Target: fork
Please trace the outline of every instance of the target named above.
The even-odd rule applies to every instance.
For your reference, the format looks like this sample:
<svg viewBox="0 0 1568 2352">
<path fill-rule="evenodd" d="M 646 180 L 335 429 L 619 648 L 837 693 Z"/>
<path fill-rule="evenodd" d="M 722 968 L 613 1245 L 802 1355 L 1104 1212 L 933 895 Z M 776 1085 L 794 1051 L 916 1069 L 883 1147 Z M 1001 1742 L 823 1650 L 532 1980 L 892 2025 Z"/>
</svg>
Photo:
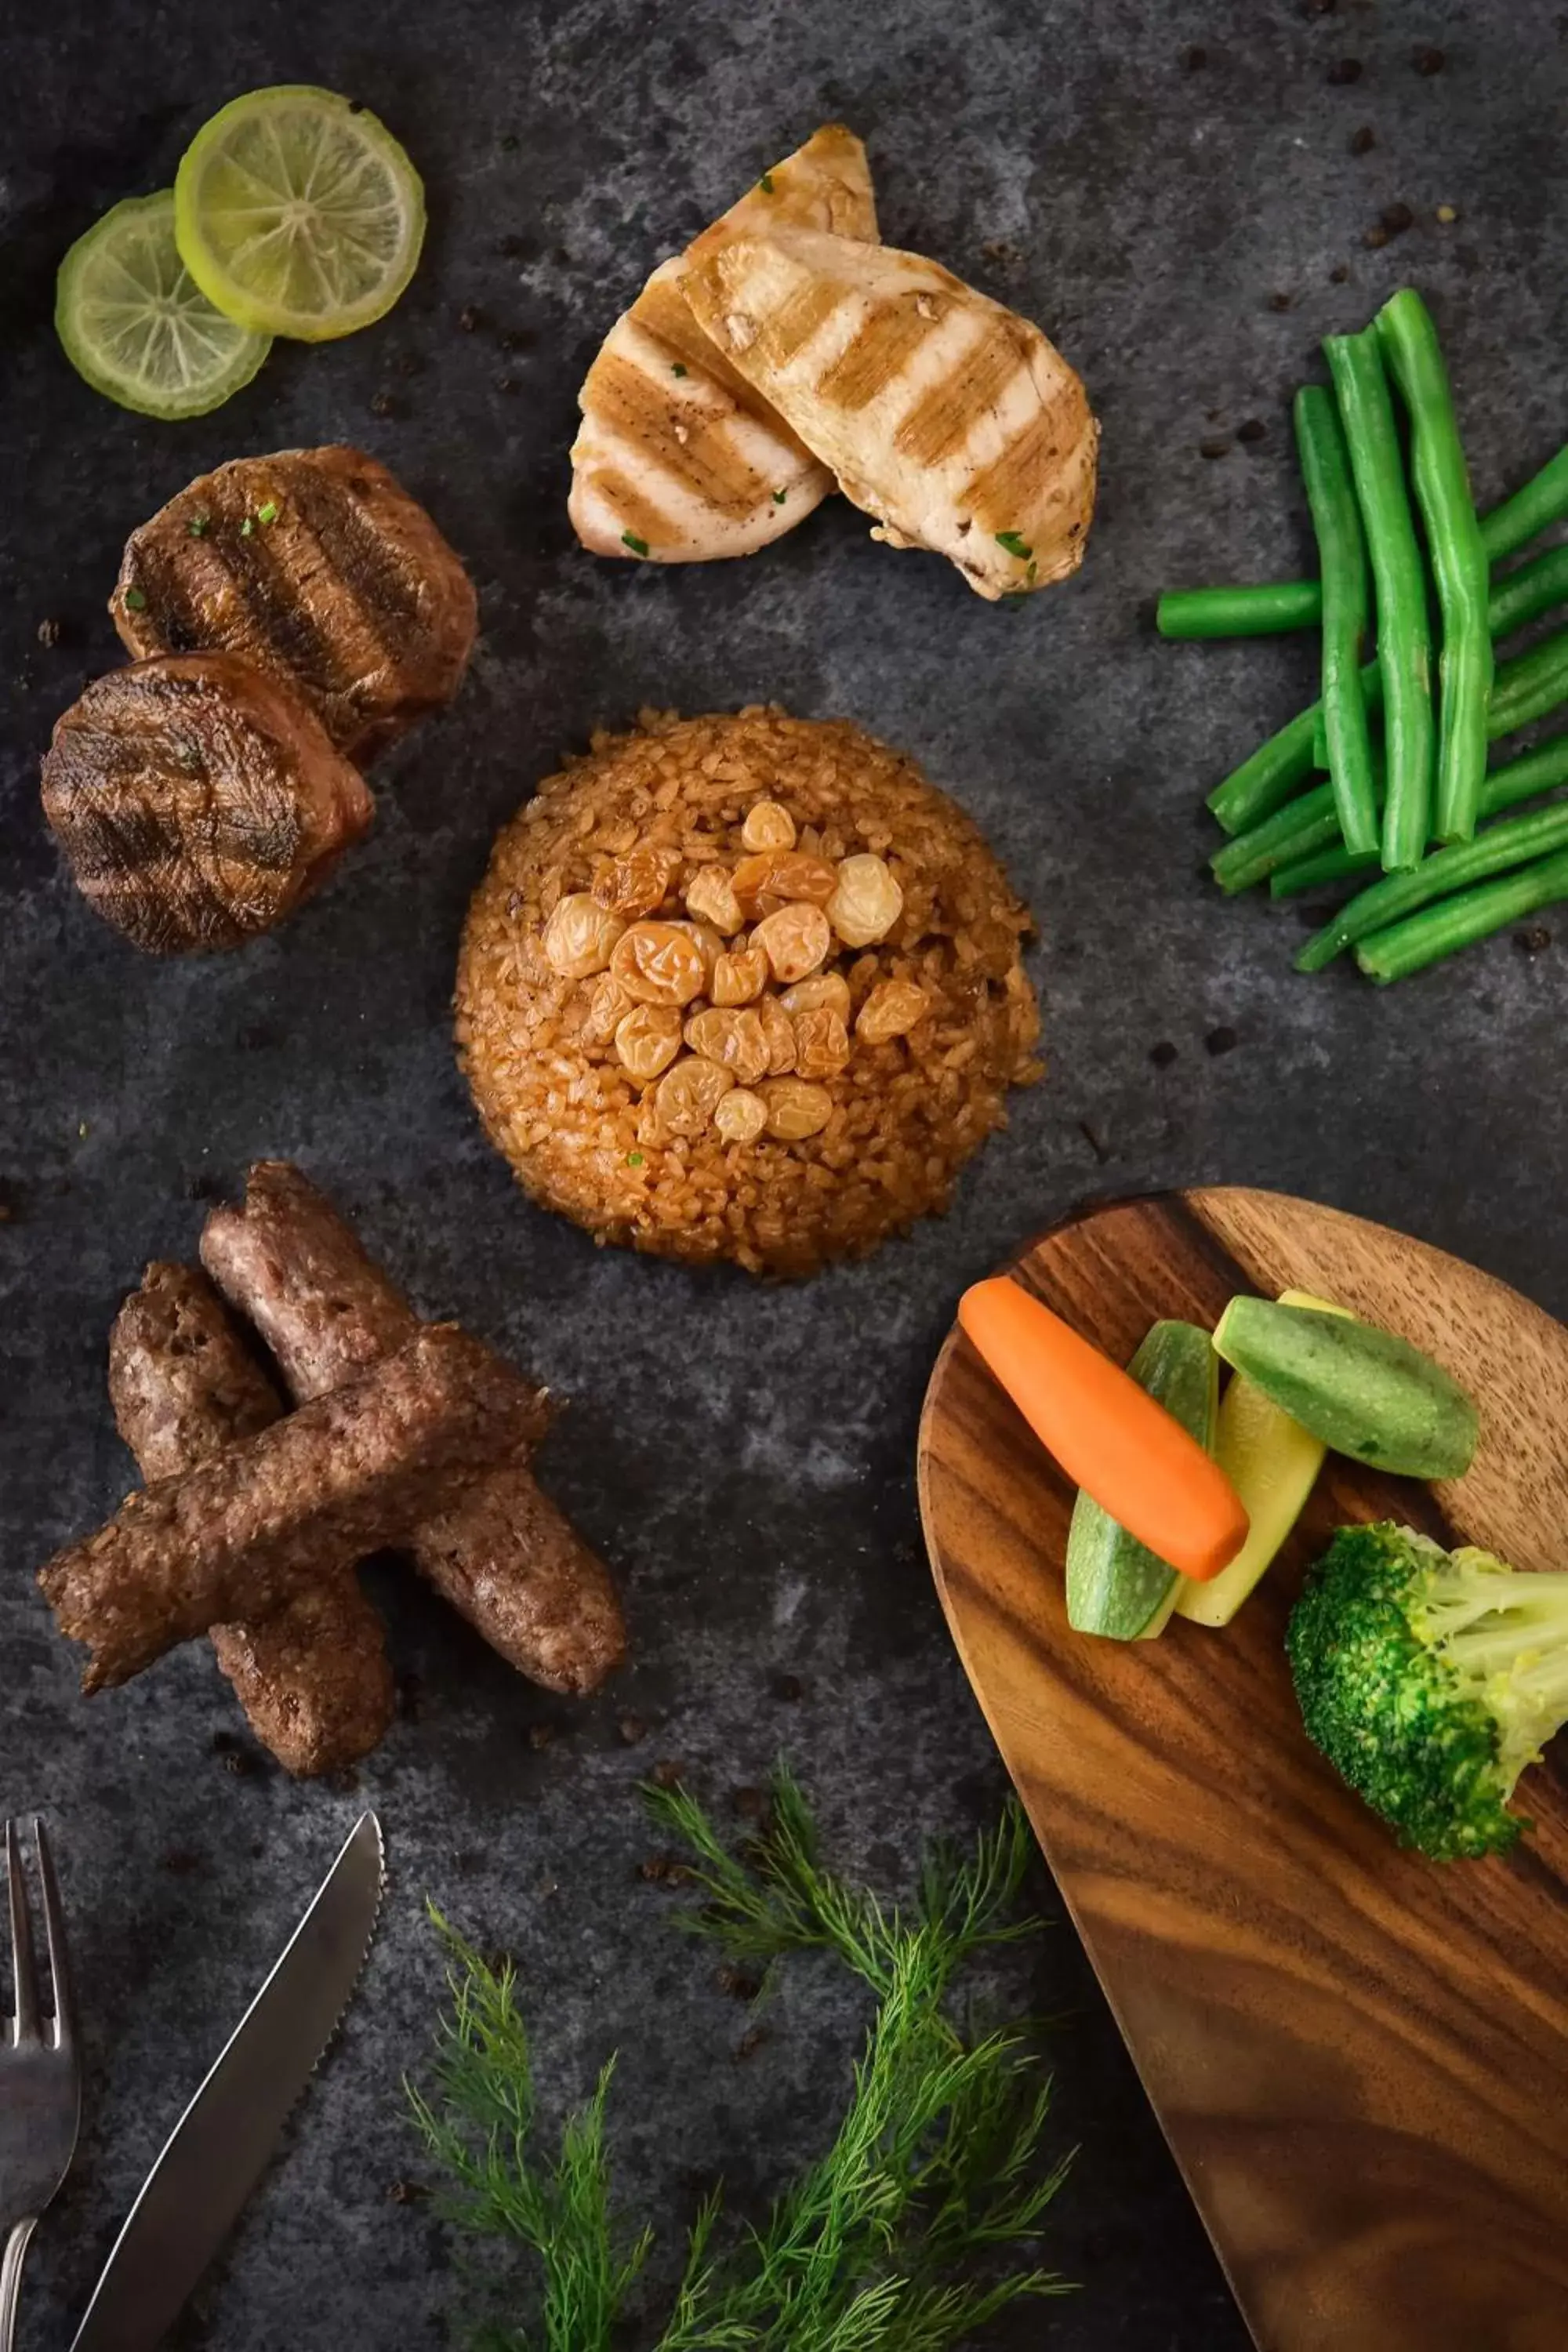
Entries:
<svg viewBox="0 0 1568 2352">
<path fill-rule="evenodd" d="M 16 1823 L 6 1822 L 5 1838 L 13 1966 L 15 2017 L 0 2019 L 0 2352 L 13 2352 L 23 2262 L 37 2221 L 59 2189 L 74 2155 L 79 2123 L 80 2087 L 60 1900 L 52 1860 L 41 1823 L 35 1820 L 33 1829 L 53 1995 L 53 2019 L 42 2017 L 26 1885 Z"/>
</svg>

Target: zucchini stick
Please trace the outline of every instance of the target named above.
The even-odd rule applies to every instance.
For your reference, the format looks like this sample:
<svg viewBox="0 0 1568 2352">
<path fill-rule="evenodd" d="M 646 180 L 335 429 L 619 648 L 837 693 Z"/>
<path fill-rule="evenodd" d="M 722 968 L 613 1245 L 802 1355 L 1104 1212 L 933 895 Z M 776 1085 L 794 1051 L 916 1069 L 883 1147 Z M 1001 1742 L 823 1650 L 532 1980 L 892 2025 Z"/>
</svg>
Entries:
<svg viewBox="0 0 1568 2352">
<path fill-rule="evenodd" d="M 1354 951 L 1361 969 L 1383 985 L 1426 968 L 1551 905 L 1568 899 L 1568 850 L 1561 850 L 1517 871 L 1482 884 L 1425 908 L 1360 940 Z"/>
<path fill-rule="evenodd" d="M 1474 835 L 1487 760 L 1487 709 L 1493 676 L 1492 646 L 1488 625 L 1489 568 L 1436 328 L 1421 297 L 1408 287 L 1396 293 L 1377 316 L 1378 340 L 1411 420 L 1411 476 L 1423 518 L 1442 623 L 1439 664 L 1438 739 L 1434 829 L 1442 842 L 1468 841 Z"/>
<path fill-rule="evenodd" d="M 1470 841 L 1450 845 L 1430 855 L 1414 873 L 1385 876 L 1354 897 L 1304 944 L 1294 960 L 1298 971 L 1319 971 L 1358 940 L 1403 919 L 1431 902 L 1533 859 L 1568 847 L 1568 804 L 1561 803 L 1482 828 Z"/>
<path fill-rule="evenodd" d="M 1378 846 L 1379 815 L 1373 785 L 1373 752 L 1359 677 L 1370 611 L 1366 550 L 1349 457 L 1333 396 L 1321 387 L 1310 384 L 1297 392 L 1293 413 L 1299 457 L 1320 552 L 1322 604 L 1321 718 L 1328 768 L 1342 840 L 1349 849 L 1362 854 Z"/>
<path fill-rule="evenodd" d="M 1329 337 L 1323 346 L 1337 395 L 1376 585 L 1378 614 L 1378 659 L 1383 680 L 1387 782 L 1383 819 L 1382 856 L 1385 870 L 1404 870 L 1418 864 L 1430 835 L 1435 736 L 1430 685 L 1430 646 L 1425 573 L 1409 501 L 1393 407 L 1377 331 L 1373 328 L 1358 335 Z"/>
</svg>

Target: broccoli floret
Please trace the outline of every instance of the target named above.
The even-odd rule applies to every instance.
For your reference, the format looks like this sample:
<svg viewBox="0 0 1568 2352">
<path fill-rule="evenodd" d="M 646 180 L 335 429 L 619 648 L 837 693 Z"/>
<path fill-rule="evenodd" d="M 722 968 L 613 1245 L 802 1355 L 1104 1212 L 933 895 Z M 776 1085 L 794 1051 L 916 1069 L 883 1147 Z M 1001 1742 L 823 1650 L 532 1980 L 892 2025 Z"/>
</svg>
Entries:
<svg viewBox="0 0 1568 2352">
<path fill-rule="evenodd" d="M 1506 1851 L 1530 1824 L 1507 1810 L 1516 1781 L 1568 1717 L 1568 1572 L 1518 1573 L 1489 1553 L 1468 1547 L 1450 1554 L 1411 1529 L 1388 1522 L 1342 1528 L 1313 1570 L 1290 1618 L 1286 1644 L 1307 1733 L 1346 1781 L 1391 1823 L 1401 1842 L 1438 1861 Z"/>
</svg>

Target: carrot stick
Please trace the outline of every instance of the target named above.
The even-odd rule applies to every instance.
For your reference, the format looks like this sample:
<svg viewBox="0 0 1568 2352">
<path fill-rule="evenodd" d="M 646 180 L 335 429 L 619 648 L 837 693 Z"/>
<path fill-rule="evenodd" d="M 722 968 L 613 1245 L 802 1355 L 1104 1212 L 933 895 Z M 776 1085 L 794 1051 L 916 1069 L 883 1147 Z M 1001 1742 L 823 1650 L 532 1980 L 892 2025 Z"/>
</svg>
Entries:
<svg viewBox="0 0 1568 2352">
<path fill-rule="evenodd" d="M 970 1287 L 959 1303 L 960 1326 L 1036 1433 L 1074 1481 L 1134 1537 L 1181 1573 L 1202 1581 L 1215 1577 L 1239 1553 L 1248 1533 L 1247 1515 L 1226 1475 L 1181 1424 L 1107 1357 L 1009 1277 L 996 1277 Z"/>
</svg>

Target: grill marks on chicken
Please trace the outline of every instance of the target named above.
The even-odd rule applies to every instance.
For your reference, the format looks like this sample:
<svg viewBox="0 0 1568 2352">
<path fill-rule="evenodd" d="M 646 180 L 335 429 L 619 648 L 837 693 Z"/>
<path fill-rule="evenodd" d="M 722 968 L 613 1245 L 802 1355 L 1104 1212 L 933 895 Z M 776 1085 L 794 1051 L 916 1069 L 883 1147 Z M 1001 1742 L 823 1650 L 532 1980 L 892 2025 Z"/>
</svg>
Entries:
<svg viewBox="0 0 1568 2352">
<path fill-rule="evenodd" d="M 454 695 L 471 651 L 478 624 L 475 593 L 463 566 L 427 514 L 374 459 L 351 447 L 329 446 L 233 461 L 192 483 L 129 539 L 110 608 L 120 636 L 135 656 L 216 648 L 233 653 L 290 682 L 309 700 L 332 740 L 349 757 L 363 762 Z"/>
<path fill-rule="evenodd" d="M 1093 506 L 1098 432 L 1081 382 L 1039 330 L 921 257 L 840 236 L 785 228 L 765 236 L 734 236 L 689 258 L 681 289 L 700 326 L 833 473 L 847 496 L 877 518 L 890 545 L 924 547 L 947 555 L 985 598 L 1034 590 L 1068 575 L 1080 562 Z"/>
<path fill-rule="evenodd" d="M 279 681 L 233 655 L 205 653 L 148 660 L 97 679 L 58 722 L 43 771 L 43 807 L 79 887 L 100 915 L 150 953 L 229 949 L 272 927 L 322 882 L 342 849 L 369 829 L 374 807 L 361 775 L 331 745 L 315 715 Z"/>
<path fill-rule="evenodd" d="M 584 421 L 572 452 L 574 474 L 568 510 L 580 540 L 595 553 L 668 562 L 741 556 L 767 544 L 805 519 L 834 487 L 831 475 L 694 319 L 680 289 L 692 260 L 732 235 L 783 224 L 876 238 L 875 204 L 863 145 L 844 125 L 829 125 L 756 184 L 683 255 L 663 263 L 606 338 L 579 394 Z"/>
</svg>

